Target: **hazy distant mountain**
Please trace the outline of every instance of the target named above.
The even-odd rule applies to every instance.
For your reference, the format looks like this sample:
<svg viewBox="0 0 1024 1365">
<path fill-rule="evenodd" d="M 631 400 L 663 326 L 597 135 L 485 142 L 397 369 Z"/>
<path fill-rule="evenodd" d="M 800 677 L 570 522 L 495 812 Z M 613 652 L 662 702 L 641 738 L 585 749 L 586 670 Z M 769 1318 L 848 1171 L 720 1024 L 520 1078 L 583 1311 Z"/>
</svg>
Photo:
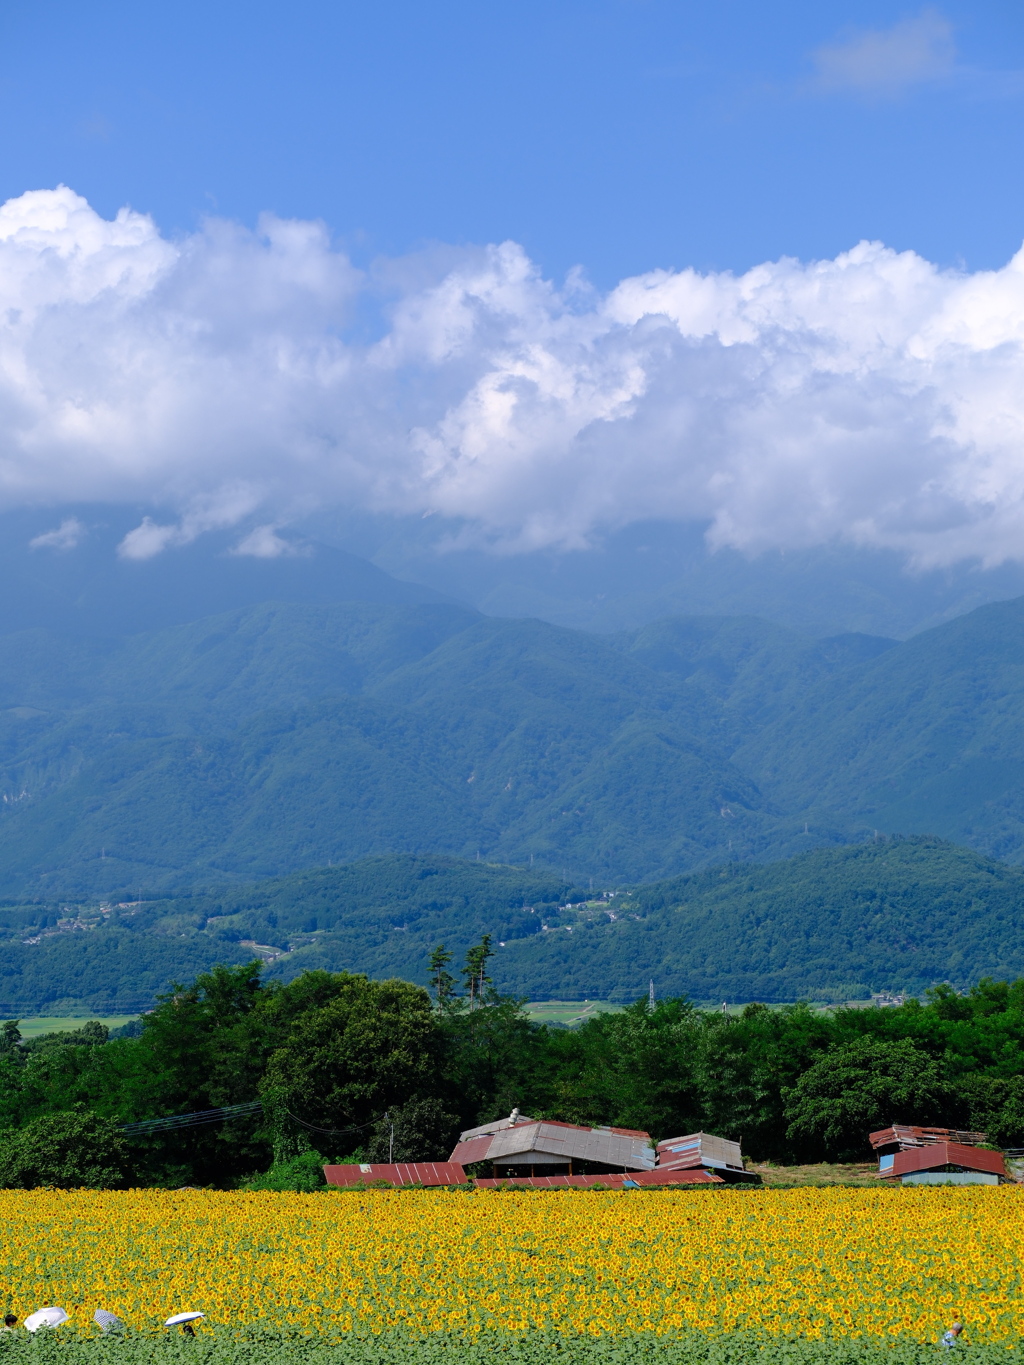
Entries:
<svg viewBox="0 0 1024 1365">
<path fill-rule="evenodd" d="M 169 549 L 146 560 L 124 558 L 116 552 L 125 535 L 140 524 L 144 512 L 105 507 L 5 513 L 0 518 L 0 574 L 4 583 L 0 601 L 0 635 L 35 627 L 95 636 L 130 634 L 160 628 L 267 601 L 322 603 L 354 600 L 398 604 L 451 600 L 445 593 L 428 586 L 400 581 L 363 558 L 300 536 L 265 538 L 261 548 L 275 550 L 279 540 L 288 550 L 269 555 L 235 553 L 244 536 L 238 532 L 208 532 L 189 544 Z"/>
<path fill-rule="evenodd" d="M 1024 595 L 1024 567 L 1009 565 L 987 571 L 971 565 L 912 575 L 896 554 L 834 547 L 748 557 L 732 550 L 709 553 L 701 525 L 641 523 L 605 537 L 591 549 L 561 553 L 498 554 L 464 547 L 465 527 L 428 518 L 402 518 L 354 514 L 311 517 L 303 527 L 259 533 L 253 541 L 251 527 L 204 533 L 190 544 L 174 545 L 144 561 L 122 558 L 116 548 L 144 518 L 173 521 L 155 509 L 100 506 L 10 512 L 0 515 L 0 566 L 6 591 L 0 597 L 0 633 L 34 627 L 108 635 L 156 629 L 271 600 L 316 603 L 357 600 L 392 603 L 457 600 L 491 616 L 539 618 L 560 625 L 601 632 L 632 630 L 669 615 L 754 615 L 814 637 L 854 632 L 903 638 L 987 603 Z M 236 553 L 241 545 L 263 553 Z"/>
<path fill-rule="evenodd" d="M 639 883 L 730 859 L 764 860 L 889 832 L 939 833 L 1016 862 L 1024 857 L 1024 599 L 986 607 L 903 643 L 853 633 L 818 641 L 755 618 L 673 618 L 616 636 L 593 635 L 534 621 L 492 619 L 456 605 L 267 604 L 141 635 L 103 640 L 36 630 L 0 636 L 0 893 L 18 896 L 117 898 L 276 875 L 374 854 L 436 853 L 545 867 L 572 877 Z"/>
<path fill-rule="evenodd" d="M 557 624 L 600 632 L 630 630 L 669 615 L 755 615 L 813 636 L 856 632 L 903 638 L 962 614 L 984 603 L 1024 595 L 1024 565 L 1010 564 L 987 570 L 971 563 L 925 573 L 909 572 L 902 557 L 890 552 L 834 546 L 748 556 L 734 550 L 708 551 L 702 524 L 639 523 L 601 538 L 592 549 L 561 553 L 497 554 L 463 547 L 465 527 L 439 525 L 436 519 L 375 517 L 352 515 L 317 518 L 310 523 L 324 539 L 372 560 L 398 577 L 428 584 L 492 615 L 541 618 Z"/>
</svg>

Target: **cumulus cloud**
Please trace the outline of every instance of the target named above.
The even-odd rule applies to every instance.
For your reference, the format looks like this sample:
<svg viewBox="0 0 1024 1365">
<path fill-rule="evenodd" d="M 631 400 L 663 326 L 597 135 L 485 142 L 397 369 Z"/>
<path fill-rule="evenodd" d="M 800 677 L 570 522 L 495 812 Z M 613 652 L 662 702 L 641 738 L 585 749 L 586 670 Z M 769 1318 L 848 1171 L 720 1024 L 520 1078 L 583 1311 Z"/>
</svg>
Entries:
<svg viewBox="0 0 1024 1365">
<path fill-rule="evenodd" d="M 307 549 L 278 535 L 277 530 L 271 523 L 254 527 L 231 551 L 232 555 L 268 559 L 286 557 L 301 556 L 308 553 Z"/>
<path fill-rule="evenodd" d="M 86 534 L 86 527 L 77 517 L 71 516 L 63 519 L 58 527 L 36 536 L 29 541 L 30 548 L 35 549 L 47 548 L 62 551 L 66 551 L 76 548 Z"/>
<path fill-rule="evenodd" d="M 919 564 L 1024 558 L 1024 253 L 999 270 L 971 274 L 940 269 L 915 254 L 864 242 L 831 261 L 767 263 L 740 275 L 655 271 L 623 281 L 607 294 L 546 281 L 515 243 L 457 251 L 362 274 L 337 250 L 322 225 L 265 218 L 254 233 L 218 220 L 182 240 L 165 240 L 150 219 L 125 209 L 109 222 L 64 187 L 29 193 L 0 207 L 0 505 L 116 501 L 167 507 L 168 515 L 143 520 L 120 544 L 126 559 L 146 559 L 216 528 L 240 527 L 239 552 L 267 557 L 288 552 L 278 530 L 314 508 L 335 504 L 461 519 L 469 533 L 503 550 L 582 546 L 602 530 L 649 518 L 708 521 L 711 543 L 756 550 L 837 541 L 900 549 Z M 367 310 L 381 317 L 376 339 L 365 340 Z"/>
<path fill-rule="evenodd" d="M 901 21 L 886 29 L 854 31 L 838 42 L 821 47 L 813 55 L 816 68 L 816 84 L 820 90 L 833 92 L 852 92 L 873 97 L 894 97 L 916 85 L 948 76 L 953 69 L 955 51 L 950 23 L 933 9 L 926 9 L 919 16 Z"/>
</svg>

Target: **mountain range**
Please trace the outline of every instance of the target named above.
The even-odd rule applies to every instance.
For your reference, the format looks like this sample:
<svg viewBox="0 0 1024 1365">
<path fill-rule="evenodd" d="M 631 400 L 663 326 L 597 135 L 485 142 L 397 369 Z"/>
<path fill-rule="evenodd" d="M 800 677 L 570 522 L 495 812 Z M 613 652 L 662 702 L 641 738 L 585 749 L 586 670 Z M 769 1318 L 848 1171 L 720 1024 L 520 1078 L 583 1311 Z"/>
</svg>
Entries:
<svg viewBox="0 0 1024 1365">
<path fill-rule="evenodd" d="M 616 635 L 596 635 L 529 620 L 494 619 L 449 602 L 262 604 L 151 632 L 104 638 L 37 629 L 0 636 L 0 894 L 13 897 L 125 899 L 271 876 L 390 852 L 437 853 L 546 868 L 573 881 L 596 876 L 609 885 L 663 878 L 723 860 L 770 859 L 890 833 L 936 834 L 1008 861 L 1024 858 L 1024 599 L 988 605 L 902 643 L 853 633 L 817 640 L 755 618 L 674 618 Z"/>
<path fill-rule="evenodd" d="M 62 910 L 36 903 L 0 908 L 0 1012 L 6 1016 L 86 1010 L 102 1016 L 146 1010 L 171 981 L 187 982 L 217 962 L 240 963 L 262 957 L 268 976 L 288 981 L 306 969 L 348 970 L 428 984 L 430 953 L 441 943 L 452 953 L 455 978 L 468 949 L 489 933 L 494 953 L 488 970 L 498 991 L 532 999 L 607 999 L 626 1003 L 646 994 L 652 982 L 658 995 L 686 995 L 699 1003 L 863 1000 L 875 992 L 919 992 L 944 981 L 962 989 L 987 975 L 1003 979 L 1024 975 L 1024 950 L 1018 930 L 1024 893 L 1024 871 L 930 837 L 880 838 L 865 844 L 818 850 L 769 864 L 735 863 L 619 891 L 575 888 L 542 872 L 441 856 L 387 855 L 188 896 Z"/>
<path fill-rule="evenodd" d="M 754 901 L 794 900 L 818 857 L 913 846 L 912 836 L 928 836 L 931 862 L 955 879 L 965 875 L 940 838 L 997 867 L 1011 901 L 1017 885 L 1006 866 L 1024 862 L 1024 599 L 993 601 L 901 640 L 857 630 L 817 636 L 755 615 L 681 614 L 598 634 L 534 618 L 487 615 L 439 587 L 396 578 L 364 558 L 299 537 L 265 536 L 260 554 L 241 554 L 227 533 L 140 564 L 112 555 L 109 540 L 131 526 L 126 513 L 105 544 L 76 517 L 61 523 L 68 553 L 28 524 L 4 548 L 7 590 L 0 612 L 0 896 L 5 897 L 11 999 L 84 1000 L 70 967 L 73 953 L 106 1000 L 148 999 L 169 977 L 199 970 L 215 950 L 241 961 L 254 942 L 280 972 L 304 960 L 414 973 L 436 932 L 461 943 L 485 931 L 501 940 L 506 983 L 530 993 L 628 996 L 653 975 L 701 996 L 882 989 L 884 971 L 839 949 L 834 969 L 811 947 L 787 958 L 774 939 L 767 957 L 706 974 L 683 947 L 651 956 L 652 885 L 709 876 L 702 905 L 726 868 L 748 868 Z M 376 859 L 444 860 L 504 879 L 498 900 L 478 886 L 479 912 L 393 929 L 411 863 L 383 896 Z M 345 866 L 377 888 L 350 901 L 378 917 L 378 929 L 285 919 L 276 935 L 259 897 L 302 899 L 289 879 L 314 877 L 338 914 L 350 900 Z M 534 934 L 537 907 L 633 889 L 628 916 L 563 923 L 545 909 L 549 932 Z M 950 978 L 961 968 L 931 946 L 897 974 L 902 982 Z M 739 902 L 687 933 L 717 962 L 712 924 L 744 923 Z M 54 955 L 56 987 L 24 985 Z M 416 949 L 383 949 L 393 930 Z M 534 906 L 514 928 L 504 912 Z"/>
</svg>

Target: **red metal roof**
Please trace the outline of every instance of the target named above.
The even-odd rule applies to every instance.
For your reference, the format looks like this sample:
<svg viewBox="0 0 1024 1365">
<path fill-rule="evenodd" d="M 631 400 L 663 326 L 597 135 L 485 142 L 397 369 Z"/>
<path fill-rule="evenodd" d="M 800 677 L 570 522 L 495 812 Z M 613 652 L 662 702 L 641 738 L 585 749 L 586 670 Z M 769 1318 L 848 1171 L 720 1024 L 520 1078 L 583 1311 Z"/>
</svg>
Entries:
<svg viewBox="0 0 1024 1365">
<path fill-rule="evenodd" d="M 493 1139 L 494 1134 L 487 1134 L 459 1142 L 451 1154 L 450 1161 L 466 1166 L 486 1159 Z"/>
<path fill-rule="evenodd" d="M 885 1178 L 895 1178 L 911 1173 L 942 1169 L 947 1165 L 959 1166 L 969 1171 L 975 1171 L 1007 1176 L 1003 1153 L 949 1142 L 934 1142 L 922 1147 L 903 1150 L 894 1154 L 891 1168 L 879 1173 Z"/>
<path fill-rule="evenodd" d="M 325 1165 L 323 1169 L 327 1183 L 335 1186 L 349 1187 L 362 1183 L 368 1184 L 378 1181 L 388 1181 L 394 1186 L 420 1185 L 429 1186 L 441 1186 L 468 1183 L 463 1166 L 454 1162 L 423 1162 L 419 1163 Z"/>
</svg>

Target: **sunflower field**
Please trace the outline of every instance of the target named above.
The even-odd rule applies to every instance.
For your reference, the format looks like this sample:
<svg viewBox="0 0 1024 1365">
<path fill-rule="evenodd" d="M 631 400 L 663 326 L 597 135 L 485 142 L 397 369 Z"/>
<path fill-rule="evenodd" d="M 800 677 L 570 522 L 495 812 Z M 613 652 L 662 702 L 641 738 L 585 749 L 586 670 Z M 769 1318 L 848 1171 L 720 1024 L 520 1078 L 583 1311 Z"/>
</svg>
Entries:
<svg viewBox="0 0 1024 1365">
<path fill-rule="evenodd" d="M 64 1306 L 70 1323 L 33 1339 L 21 1331 L 2 1335 L 0 1353 L 87 1361 L 95 1351 L 135 1358 L 241 1359 L 425 1359 L 456 1352 L 461 1363 L 500 1353 L 508 1361 L 560 1354 L 589 1361 L 668 1360 L 852 1361 L 933 1359 L 941 1331 L 959 1314 L 967 1326 L 959 1353 L 1002 1358 L 1024 1338 L 1024 1189 L 1006 1188 L 827 1189 L 606 1192 L 375 1190 L 303 1194 L 187 1191 L 0 1191 L 0 1296 L 20 1320 L 42 1305 Z M 187 1309 L 207 1314 L 194 1341 L 163 1329 L 164 1318 Z M 101 1339 L 91 1320 L 96 1308 L 111 1310 L 127 1324 L 123 1337 Z"/>
</svg>

